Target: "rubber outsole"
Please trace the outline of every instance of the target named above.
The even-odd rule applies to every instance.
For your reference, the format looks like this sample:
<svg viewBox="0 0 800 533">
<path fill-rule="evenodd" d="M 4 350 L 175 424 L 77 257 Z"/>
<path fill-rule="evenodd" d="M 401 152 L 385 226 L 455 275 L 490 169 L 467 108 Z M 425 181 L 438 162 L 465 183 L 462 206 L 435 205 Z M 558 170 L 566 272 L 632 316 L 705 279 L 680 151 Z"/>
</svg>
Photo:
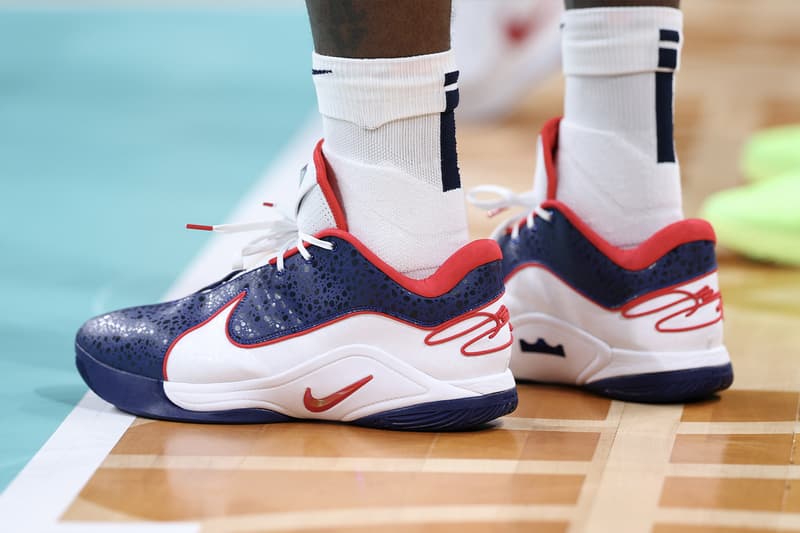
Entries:
<svg viewBox="0 0 800 533">
<path fill-rule="evenodd" d="M 468 429 L 473 429 L 514 411 L 519 403 L 516 388 L 508 390 L 476 397 L 452 400 L 446 400 L 391 410 L 359 419 L 352 423 L 361 426 L 384 429 L 426 431 L 462 431 Z"/>
<path fill-rule="evenodd" d="M 723 365 L 682 370 L 624 376 L 608 378 L 583 385 L 583 388 L 606 397 L 619 400 L 646 403 L 683 403 L 704 399 L 731 386 L 734 378 L 732 365 L 728 363 Z"/>
<path fill-rule="evenodd" d="M 286 422 L 303 420 L 265 409 L 240 409 L 221 411 L 192 411 L 181 408 L 170 401 L 164 391 L 162 380 L 130 373 L 114 368 L 95 359 L 76 343 L 76 365 L 80 374 L 88 386 L 100 397 L 123 411 L 139 416 L 174 421 L 201 423 L 248 424 Z M 365 427 L 412 431 L 460 431 L 478 428 L 495 419 L 514 411 L 518 403 L 516 387 L 505 391 L 468 398 L 432 402 L 381 412 L 346 423 Z"/>
</svg>

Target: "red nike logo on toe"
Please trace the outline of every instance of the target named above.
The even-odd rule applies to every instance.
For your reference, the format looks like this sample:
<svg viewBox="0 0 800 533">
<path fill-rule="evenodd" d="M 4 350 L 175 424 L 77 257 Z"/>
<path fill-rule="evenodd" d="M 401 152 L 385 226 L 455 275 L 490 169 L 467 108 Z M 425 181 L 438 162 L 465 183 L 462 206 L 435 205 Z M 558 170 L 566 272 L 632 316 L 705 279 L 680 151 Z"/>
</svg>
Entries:
<svg viewBox="0 0 800 533">
<path fill-rule="evenodd" d="M 312 393 L 310 387 L 306 388 L 303 400 L 304 405 L 307 410 L 314 413 L 318 413 L 326 411 L 334 407 L 353 394 L 374 378 L 371 374 L 323 398 L 315 398 Z"/>
</svg>

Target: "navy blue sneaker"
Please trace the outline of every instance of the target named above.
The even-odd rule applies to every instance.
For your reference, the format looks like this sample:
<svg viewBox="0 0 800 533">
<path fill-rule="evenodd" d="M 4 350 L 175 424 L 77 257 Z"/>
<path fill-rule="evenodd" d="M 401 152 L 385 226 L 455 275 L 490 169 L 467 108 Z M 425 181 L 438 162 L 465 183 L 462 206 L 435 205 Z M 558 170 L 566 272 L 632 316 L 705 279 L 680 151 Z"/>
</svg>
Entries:
<svg viewBox="0 0 800 533">
<path fill-rule="evenodd" d="M 176 301 L 115 311 L 87 321 L 76 334 L 76 364 L 82 376 L 93 392 L 122 410 L 146 417 L 192 422 L 257 423 L 312 419 L 347 422 L 370 427 L 417 430 L 459 430 L 477 427 L 514 410 L 517 400 L 514 378 L 508 368 L 512 341 L 508 310 L 505 306 L 501 251 L 493 240 L 474 241 L 457 252 L 426 280 L 410 279 L 387 265 L 348 232 L 346 219 L 328 178 L 320 142 L 311 163 L 304 170 L 298 204 L 311 197 L 322 203 L 314 208 L 331 226 L 312 235 L 299 230 L 295 221 L 192 227 L 216 231 L 262 230 L 262 235 L 242 252 L 252 264 L 201 290 Z"/>
<path fill-rule="evenodd" d="M 622 249 L 612 246 L 584 223 L 569 207 L 555 199 L 559 118 L 546 123 L 539 140 L 539 160 L 535 182 L 547 188 L 546 201 L 538 203 L 533 192 L 517 195 L 499 187 L 487 186 L 470 191 L 474 204 L 497 210 L 516 205 L 526 207 L 528 211 L 503 223 L 493 235 L 503 250 L 503 274 L 507 290 L 506 300 L 515 334 L 511 367 L 517 379 L 576 385 L 615 399 L 648 402 L 680 402 L 703 398 L 732 385 L 733 371 L 723 340 L 723 310 L 717 275 L 714 231 L 708 222 L 689 218 L 664 228 L 635 249 Z M 477 201 L 478 193 L 500 194 L 500 201 Z"/>
</svg>

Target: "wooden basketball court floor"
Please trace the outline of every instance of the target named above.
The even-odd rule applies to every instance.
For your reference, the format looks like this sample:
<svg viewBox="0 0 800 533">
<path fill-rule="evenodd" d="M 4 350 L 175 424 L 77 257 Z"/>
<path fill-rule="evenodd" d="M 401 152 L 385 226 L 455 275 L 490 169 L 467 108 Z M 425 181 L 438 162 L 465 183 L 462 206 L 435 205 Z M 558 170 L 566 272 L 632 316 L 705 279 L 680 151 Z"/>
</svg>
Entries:
<svg viewBox="0 0 800 533">
<path fill-rule="evenodd" d="M 612 401 L 569 388 L 520 383 L 520 408 L 488 429 L 470 433 L 442 434 L 389 432 L 324 424 L 283 424 L 267 426 L 206 426 L 135 419 L 58 518 L 66 526 L 130 525 L 132 529 L 185 524 L 203 532 L 304 531 L 476 532 L 481 531 L 759 533 L 777 531 L 800 531 L 800 466 L 796 465 L 800 401 L 800 272 L 746 261 L 722 252 L 720 262 L 727 342 L 736 370 L 734 387 L 707 401 L 690 405 L 652 406 Z M 741 182 L 737 159 L 743 142 L 754 129 L 800 120 L 800 3 L 793 0 L 685 0 L 686 44 L 678 91 L 676 131 L 688 214 L 695 213 L 706 194 Z M 561 108 L 561 80 L 556 78 L 529 96 L 513 118 L 491 126 L 459 125 L 461 165 L 468 186 L 495 181 L 521 190 L 531 185 L 536 130 Z M 472 211 L 473 235 L 485 236 L 495 223 Z"/>
</svg>

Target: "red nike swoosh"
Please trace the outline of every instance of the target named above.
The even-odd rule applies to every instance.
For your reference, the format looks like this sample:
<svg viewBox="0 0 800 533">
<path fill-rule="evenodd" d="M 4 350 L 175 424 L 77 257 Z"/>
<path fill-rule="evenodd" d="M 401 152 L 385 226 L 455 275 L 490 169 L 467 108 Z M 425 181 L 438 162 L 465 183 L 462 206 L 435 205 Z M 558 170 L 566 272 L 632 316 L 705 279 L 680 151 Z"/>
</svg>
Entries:
<svg viewBox="0 0 800 533">
<path fill-rule="evenodd" d="M 315 413 L 323 412 L 332 408 L 353 394 L 374 378 L 371 374 L 323 398 L 315 398 L 312 393 L 310 387 L 306 388 L 303 400 L 304 405 L 308 411 Z"/>
</svg>

